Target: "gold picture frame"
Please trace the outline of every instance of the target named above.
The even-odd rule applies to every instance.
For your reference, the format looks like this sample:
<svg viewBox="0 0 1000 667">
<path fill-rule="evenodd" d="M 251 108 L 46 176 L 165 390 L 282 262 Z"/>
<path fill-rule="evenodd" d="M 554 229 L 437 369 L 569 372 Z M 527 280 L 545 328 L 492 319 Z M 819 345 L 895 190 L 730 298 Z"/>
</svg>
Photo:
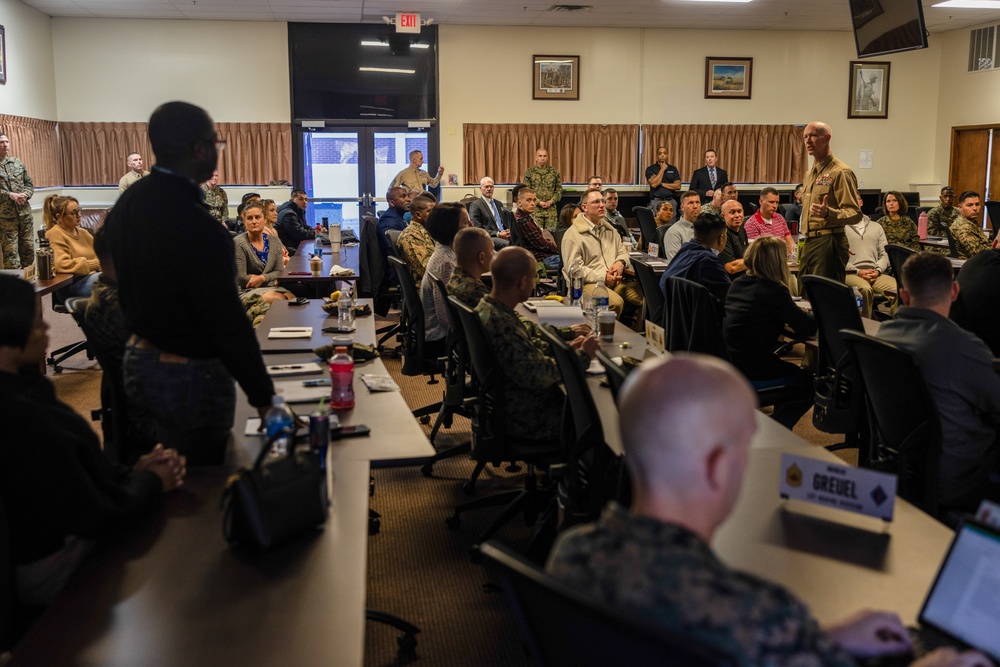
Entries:
<svg viewBox="0 0 1000 667">
<path fill-rule="evenodd" d="M 532 100 L 579 100 L 580 72 L 580 56 L 538 55 L 533 55 L 533 83 Z"/>
</svg>

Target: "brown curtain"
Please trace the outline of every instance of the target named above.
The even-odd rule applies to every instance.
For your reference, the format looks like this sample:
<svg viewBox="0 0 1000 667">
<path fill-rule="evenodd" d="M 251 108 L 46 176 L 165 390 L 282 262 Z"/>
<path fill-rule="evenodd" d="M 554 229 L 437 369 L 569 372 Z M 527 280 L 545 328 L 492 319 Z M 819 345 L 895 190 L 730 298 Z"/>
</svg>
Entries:
<svg viewBox="0 0 1000 667">
<path fill-rule="evenodd" d="M 147 124 L 134 122 L 66 122 L 58 124 L 66 186 L 101 185 L 116 185 L 126 172 L 125 157 L 132 152 L 142 153 L 147 170 L 155 161 L 148 139 Z M 291 125 L 286 123 L 216 123 L 217 133 L 228 143 L 219 160 L 220 181 L 224 184 L 265 185 L 277 180 L 291 180 Z"/>
<path fill-rule="evenodd" d="M 563 183 L 585 184 L 592 175 L 600 176 L 605 183 L 635 183 L 638 176 L 635 158 L 638 148 L 638 125 L 607 125 L 585 124 L 564 125 L 546 124 L 465 124 L 463 128 L 464 140 L 464 184 L 477 184 L 483 176 L 490 176 L 498 183 L 520 183 L 526 169 L 534 164 L 534 155 L 537 149 L 543 147 L 548 150 L 551 164 L 559 170 Z"/>
<path fill-rule="evenodd" d="M 6 134 L 11 142 L 10 155 L 19 158 L 25 165 L 35 187 L 59 186 L 63 184 L 63 176 L 59 156 L 59 146 L 57 136 L 57 122 L 3 114 L 0 114 L 0 130 Z"/>
<path fill-rule="evenodd" d="M 799 183 L 807 169 L 807 156 L 802 138 L 802 126 L 793 125 L 643 125 L 643 168 L 654 163 L 657 146 L 667 147 L 670 162 L 679 168 L 682 180 L 688 181 L 696 168 L 704 167 L 704 153 L 708 148 L 717 150 L 719 166 L 726 170 L 732 181 L 746 183 Z"/>
</svg>

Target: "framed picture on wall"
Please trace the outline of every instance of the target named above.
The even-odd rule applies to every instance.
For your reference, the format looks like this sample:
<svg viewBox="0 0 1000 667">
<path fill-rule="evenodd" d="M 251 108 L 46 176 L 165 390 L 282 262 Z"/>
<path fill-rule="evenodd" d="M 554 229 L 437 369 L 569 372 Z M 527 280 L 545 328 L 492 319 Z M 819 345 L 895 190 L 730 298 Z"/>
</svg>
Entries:
<svg viewBox="0 0 1000 667">
<path fill-rule="evenodd" d="M 0 84 L 5 84 L 7 80 L 6 42 L 5 31 L 4 26 L 0 26 Z"/>
<path fill-rule="evenodd" d="M 753 58 L 736 58 L 706 57 L 705 94 L 705 99 L 751 99 Z"/>
<path fill-rule="evenodd" d="M 886 119 L 888 115 L 888 106 L 890 62 L 852 61 L 850 65 L 850 80 L 848 118 L 867 118 Z"/>
<path fill-rule="evenodd" d="M 533 60 L 533 99 L 579 100 L 579 80 L 580 56 L 568 56 L 534 55 Z"/>
</svg>

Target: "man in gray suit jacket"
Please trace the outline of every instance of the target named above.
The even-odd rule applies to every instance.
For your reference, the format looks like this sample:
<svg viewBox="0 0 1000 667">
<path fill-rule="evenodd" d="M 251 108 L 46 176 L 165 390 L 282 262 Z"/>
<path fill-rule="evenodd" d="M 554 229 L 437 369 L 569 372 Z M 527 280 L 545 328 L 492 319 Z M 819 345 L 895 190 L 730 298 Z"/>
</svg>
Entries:
<svg viewBox="0 0 1000 667">
<path fill-rule="evenodd" d="M 502 203 L 495 201 L 493 197 L 495 184 L 493 179 L 485 176 L 480 183 L 482 197 L 472 202 L 469 206 L 469 215 L 474 226 L 484 229 L 493 238 L 495 250 L 499 250 L 509 245 L 510 231 L 504 217 L 505 212 Z"/>
<path fill-rule="evenodd" d="M 706 166 L 694 171 L 690 183 L 690 190 L 697 191 L 703 204 L 712 199 L 716 187 L 728 182 L 729 178 L 727 173 L 724 169 L 717 167 L 717 155 L 715 149 L 708 149 L 705 154 L 705 160 Z"/>
</svg>

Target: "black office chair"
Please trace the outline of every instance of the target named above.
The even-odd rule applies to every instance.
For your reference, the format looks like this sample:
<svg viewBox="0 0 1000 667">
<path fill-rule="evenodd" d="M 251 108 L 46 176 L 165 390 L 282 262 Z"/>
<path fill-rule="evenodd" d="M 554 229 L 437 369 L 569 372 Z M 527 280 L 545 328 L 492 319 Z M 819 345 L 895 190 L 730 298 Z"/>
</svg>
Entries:
<svg viewBox="0 0 1000 667">
<path fill-rule="evenodd" d="M 655 270 L 647 263 L 641 260 L 633 259 L 632 264 L 643 293 L 645 319 L 654 323 L 660 325 L 663 319 L 664 301 L 664 296 L 659 286 L 659 282 Z"/>
<path fill-rule="evenodd" d="M 461 320 L 478 388 L 478 397 L 473 407 L 472 430 L 472 456 L 479 471 L 487 464 L 521 461 L 527 464 L 524 488 L 477 499 L 460 504 L 446 521 L 449 528 L 456 529 L 461 525 L 461 514 L 476 509 L 506 505 L 502 512 L 481 535 L 477 543 L 485 542 L 516 515 L 522 513 L 528 526 L 532 526 L 554 496 L 554 490 L 538 487 L 536 470 L 538 466 L 546 467 L 559 461 L 560 447 L 558 442 L 530 440 L 510 436 L 506 431 L 505 392 L 506 379 L 503 368 L 498 364 L 481 320 L 474 311 L 454 297 L 449 297 Z"/>
<path fill-rule="evenodd" d="M 888 257 L 893 274 L 897 284 L 897 289 L 903 289 L 902 266 L 910 256 L 916 252 L 906 247 L 894 244 L 888 244 L 885 249 Z"/>
<path fill-rule="evenodd" d="M 365 215 L 362 219 L 359 247 L 359 276 L 356 282 L 357 298 L 373 298 L 374 311 L 381 316 L 388 315 L 393 303 L 401 300 L 401 292 L 398 285 L 393 285 L 389 278 L 389 268 L 378 242 L 377 220 L 373 216 Z M 399 331 L 399 324 L 393 323 L 376 330 L 376 336 L 380 336 L 377 342 L 377 347 L 382 353 L 384 343 Z"/>
<path fill-rule="evenodd" d="M 632 210 L 639 224 L 641 236 L 640 243 L 640 247 L 643 252 L 647 252 L 648 244 L 656 238 L 656 227 L 655 216 L 652 210 L 645 206 L 634 206 Z"/>
<path fill-rule="evenodd" d="M 589 388 L 585 372 L 577 352 L 566 343 L 555 329 L 547 325 L 540 328 L 543 336 L 549 343 L 563 382 L 567 397 L 564 419 L 562 464 L 550 467 L 550 475 L 558 484 L 558 497 L 563 510 L 563 528 L 597 519 L 608 500 L 617 498 L 621 469 L 619 459 L 605 443 L 602 423 Z"/>
<path fill-rule="evenodd" d="M 942 437 L 939 414 L 925 383 L 917 358 L 912 353 L 885 341 L 846 329 L 840 332 L 845 344 L 857 360 L 867 390 L 866 395 L 877 439 L 870 467 L 897 474 L 897 493 L 927 513 L 937 517 L 939 509 L 936 496 Z"/>
<path fill-rule="evenodd" d="M 605 367 L 608 384 L 616 403 L 624 383 L 634 366 L 624 363 L 620 365 L 614 362 L 612 358 L 600 348 L 596 353 L 596 357 L 601 363 Z"/>
<path fill-rule="evenodd" d="M 990 241 L 994 240 L 1000 227 L 1000 201 L 991 200 L 987 200 L 984 204 L 988 217 L 990 225 L 990 229 L 988 231 L 988 237 Z"/>
<path fill-rule="evenodd" d="M 949 256 L 953 258 L 958 258 L 960 257 L 955 240 L 948 227 L 946 225 L 943 230 L 948 243 L 949 252 Z"/>
<path fill-rule="evenodd" d="M 864 384 L 858 372 L 856 361 L 843 339 L 842 330 L 863 332 L 863 326 L 856 302 L 851 288 L 844 284 L 821 276 L 803 276 L 801 282 L 806 296 L 811 305 L 818 329 L 818 346 L 819 350 L 813 414 L 813 424 L 819 431 L 845 435 L 844 442 L 828 446 L 829 451 L 858 448 L 859 465 L 867 466 L 872 457 L 870 438 L 864 395 Z"/>
<path fill-rule="evenodd" d="M 46 360 L 48 365 L 52 366 L 54 372 L 58 374 L 63 370 L 61 364 L 67 359 L 81 352 L 85 352 L 89 361 L 94 359 L 94 354 L 88 345 L 86 337 L 84 340 L 75 342 L 59 348 L 51 352 Z M 82 298 L 86 301 L 86 297 L 66 297 L 64 290 L 58 290 L 52 293 L 52 308 L 54 312 L 65 314 L 69 314 L 70 312 L 66 305 L 68 300 L 74 298 Z"/>
<path fill-rule="evenodd" d="M 655 665 L 682 665 L 686 667 L 717 667 L 736 664 L 728 655 L 716 649 L 700 645 L 687 634 L 673 631 L 637 615 L 614 609 L 553 578 L 536 567 L 493 542 L 482 545 L 481 551 L 493 576 L 497 578 L 517 621 L 534 664 L 541 666 L 603 667 L 607 665 L 628 665 L 632 667 L 647 667 Z"/>
<path fill-rule="evenodd" d="M 444 373 L 445 387 L 441 406 L 431 431 L 430 438 L 432 446 L 440 427 L 451 428 L 453 416 L 457 414 L 472 419 L 471 404 L 475 399 L 474 391 L 470 384 L 468 376 L 469 361 L 464 332 L 461 328 L 461 322 L 453 305 L 448 299 L 448 291 L 443 281 L 430 271 L 425 271 L 424 280 L 430 280 L 434 288 L 444 301 L 448 314 L 447 360 Z M 423 475 L 428 476 L 432 474 L 434 463 L 444 459 L 471 452 L 471 439 L 470 441 L 438 452 L 420 468 Z"/>
</svg>

